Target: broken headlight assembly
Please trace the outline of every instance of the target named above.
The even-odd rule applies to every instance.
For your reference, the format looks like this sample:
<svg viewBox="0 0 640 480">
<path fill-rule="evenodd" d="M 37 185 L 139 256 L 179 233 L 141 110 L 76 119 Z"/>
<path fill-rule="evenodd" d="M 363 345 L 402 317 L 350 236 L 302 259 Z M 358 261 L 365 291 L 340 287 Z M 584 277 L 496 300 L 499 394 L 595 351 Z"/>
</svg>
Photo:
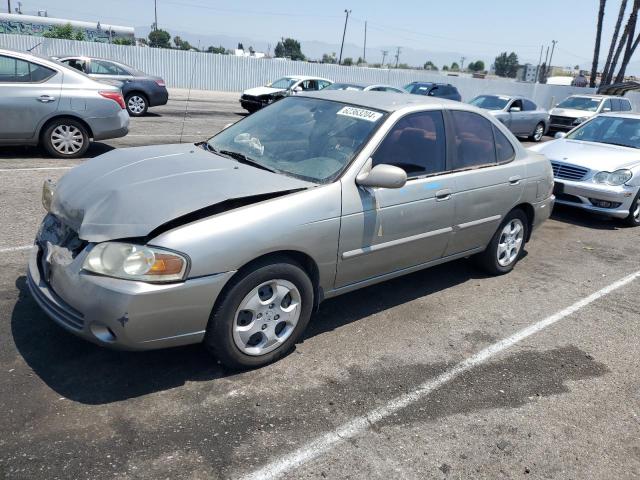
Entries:
<svg viewBox="0 0 640 480">
<path fill-rule="evenodd" d="M 157 283 L 181 281 L 185 278 L 189 264 L 187 257 L 176 252 L 141 245 L 117 242 L 106 242 L 95 245 L 89 252 L 83 263 L 83 270 L 105 276 L 128 280 Z"/>
</svg>

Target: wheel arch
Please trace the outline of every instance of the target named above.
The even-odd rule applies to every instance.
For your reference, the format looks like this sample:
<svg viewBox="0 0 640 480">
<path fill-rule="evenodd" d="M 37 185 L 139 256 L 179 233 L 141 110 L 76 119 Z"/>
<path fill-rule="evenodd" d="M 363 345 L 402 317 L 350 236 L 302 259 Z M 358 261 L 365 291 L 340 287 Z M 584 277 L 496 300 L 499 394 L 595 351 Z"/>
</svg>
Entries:
<svg viewBox="0 0 640 480">
<path fill-rule="evenodd" d="M 527 203 L 522 203 L 515 206 L 509 213 L 515 210 L 519 210 L 523 211 L 527 218 L 527 235 L 524 242 L 528 242 L 530 240 L 535 217 L 535 212 L 534 208 L 531 204 Z"/>
<path fill-rule="evenodd" d="M 82 124 L 87 131 L 90 139 L 94 139 L 94 135 L 91 126 L 83 119 L 77 116 L 70 114 L 61 114 L 52 117 L 46 120 L 40 127 L 37 134 L 37 137 L 40 143 L 42 140 L 42 136 L 48 127 L 54 122 L 58 120 L 65 119 L 70 119 L 78 122 Z"/>
</svg>

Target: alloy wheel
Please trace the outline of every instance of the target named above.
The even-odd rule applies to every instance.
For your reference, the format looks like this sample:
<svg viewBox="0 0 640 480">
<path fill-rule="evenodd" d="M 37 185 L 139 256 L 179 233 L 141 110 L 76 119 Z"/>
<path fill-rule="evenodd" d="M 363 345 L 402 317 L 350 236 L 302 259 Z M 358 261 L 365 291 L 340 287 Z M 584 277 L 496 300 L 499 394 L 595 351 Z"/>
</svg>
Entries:
<svg viewBox="0 0 640 480">
<path fill-rule="evenodd" d="M 234 342 L 238 349 L 247 355 L 258 356 L 266 354 L 276 349 L 291 336 L 299 320 L 301 312 L 301 296 L 297 287 L 291 282 L 281 279 L 273 279 L 259 285 L 250 291 L 242 300 L 236 311 L 233 326 L 233 336 Z"/>
<path fill-rule="evenodd" d="M 501 233 L 497 249 L 497 263 L 503 267 L 507 267 L 510 265 L 517 259 L 523 244 L 524 236 L 524 226 L 519 218 L 515 218 L 505 225 Z"/>
<path fill-rule="evenodd" d="M 145 100 L 141 97 L 137 95 L 133 95 L 128 99 L 127 106 L 130 111 L 135 114 L 140 114 L 144 111 L 146 104 Z"/>
<path fill-rule="evenodd" d="M 59 125 L 51 132 L 51 143 L 54 149 L 59 153 L 63 155 L 73 155 L 82 149 L 85 141 L 82 131 L 73 125 Z"/>
<path fill-rule="evenodd" d="M 541 124 L 539 124 L 535 129 L 533 137 L 535 141 L 540 141 L 542 138 L 544 134 L 544 126 Z"/>
</svg>

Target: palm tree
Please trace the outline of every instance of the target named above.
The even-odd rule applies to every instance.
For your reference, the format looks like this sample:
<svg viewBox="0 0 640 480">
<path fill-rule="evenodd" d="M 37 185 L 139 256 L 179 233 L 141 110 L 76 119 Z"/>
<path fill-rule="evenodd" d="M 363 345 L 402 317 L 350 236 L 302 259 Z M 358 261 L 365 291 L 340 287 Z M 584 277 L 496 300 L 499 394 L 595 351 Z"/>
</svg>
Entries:
<svg viewBox="0 0 640 480">
<path fill-rule="evenodd" d="M 607 58 L 602 72 L 601 81 L 601 85 L 605 84 L 605 81 L 608 75 L 616 45 L 618 41 L 618 37 L 626 9 L 627 3 L 628 0 L 622 0 L 619 11 L 610 46 Z M 592 74 L 591 78 L 593 79 L 594 75 Z"/>
<path fill-rule="evenodd" d="M 616 75 L 615 83 L 619 83 L 623 81 L 625 72 L 634 50 L 634 44 L 638 45 L 634 36 L 638 17 L 638 12 L 640 9 L 640 0 L 634 0 L 634 2 L 628 23 L 629 27 L 626 44 L 625 54 L 624 54 L 620 69 L 617 76 Z"/>
<path fill-rule="evenodd" d="M 600 0 L 600 4 L 598 14 L 597 28 L 596 35 L 592 65 L 591 75 L 590 80 L 590 87 L 595 87 L 595 83 L 597 72 L 598 63 L 600 51 L 600 46 L 602 33 L 603 21 L 605 13 L 606 0 Z"/>
<path fill-rule="evenodd" d="M 606 78 L 602 78 L 601 85 L 606 85 L 611 84 L 617 64 L 623 49 L 624 49 L 628 39 L 632 24 L 635 31 L 635 22 L 637 19 L 637 13 L 640 6 L 638 0 L 634 0 L 630 15 L 624 29 L 623 34 L 618 44 L 610 66 L 607 72 Z"/>
</svg>

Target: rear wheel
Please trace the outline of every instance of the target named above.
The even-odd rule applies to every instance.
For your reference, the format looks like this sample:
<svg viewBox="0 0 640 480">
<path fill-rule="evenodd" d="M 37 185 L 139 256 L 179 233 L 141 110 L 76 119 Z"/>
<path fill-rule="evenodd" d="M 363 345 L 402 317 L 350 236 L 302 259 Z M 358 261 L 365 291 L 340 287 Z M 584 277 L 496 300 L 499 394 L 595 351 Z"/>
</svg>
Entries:
<svg viewBox="0 0 640 480">
<path fill-rule="evenodd" d="M 526 215 L 521 209 L 514 209 L 507 215 L 494 235 L 486 250 L 475 257 L 476 261 L 481 268 L 493 275 L 500 275 L 505 274 L 511 271 L 521 257 L 528 231 L 528 220 Z"/>
<path fill-rule="evenodd" d="M 640 190 L 634 200 L 630 209 L 629 216 L 625 219 L 625 223 L 629 226 L 634 227 L 640 226 Z"/>
<path fill-rule="evenodd" d="M 545 127 L 544 123 L 540 121 L 536 126 L 532 134 L 529 138 L 532 141 L 536 142 L 540 142 L 544 135 Z"/>
<path fill-rule="evenodd" d="M 90 140 L 88 132 L 84 125 L 78 121 L 67 118 L 63 118 L 55 120 L 48 125 L 42 134 L 41 141 L 44 148 L 53 156 L 59 158 L 77 158 L 83 155 L 89 147 Z"/>
<path fill-rule="evenodd" d="M 130 116 L 139 117 L 145 115 L 148 109 L 148 101 L 145 95 L 138 93 L 132 93 L 126 96 L 125 102 L 127 110 Z"/>
<path fill-rule="evenodd" d="M 279 359 L 291 350 L 308 324 L 313 309 L 313 285 L 305 271 L 298 265 L 283 258 L 283 262 L 259 264 L 239 276 L 224 291 L 210 318 L 205 337 L 204 343 L 225 366 L 235 369 L 253 368 L 265 365 Z"/>
</svg>

